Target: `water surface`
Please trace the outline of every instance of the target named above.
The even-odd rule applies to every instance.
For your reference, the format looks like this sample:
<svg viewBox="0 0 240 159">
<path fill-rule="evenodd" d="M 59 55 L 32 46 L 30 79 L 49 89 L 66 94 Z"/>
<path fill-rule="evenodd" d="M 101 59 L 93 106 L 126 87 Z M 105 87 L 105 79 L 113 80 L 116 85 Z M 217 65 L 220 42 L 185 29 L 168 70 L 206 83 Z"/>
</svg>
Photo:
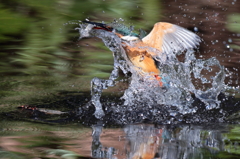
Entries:
<svg viewBox="0 0 240 159">
<path fill-rule="evenodd" d="M 1 24 L 0 79 L 0 116 L 1 122 L 0 127 L 0 158 L 137 158 L 149 155 L 149 158 L 220 158 L 239 158 L 239 66 L 239 51 L 240 25 L 239 12 L 240 2 L 235 0 L 203 1 L 159 1 L 155 0 L 147 1 L 93 1 L 51 1 L 45 0 L 40 2 L 28 1 L 9 1 L 0 3 Z M 123 109 L 127 115 L 113 113 L 113 109 L 118 108 L 123 102 L 120 98 L 128 87 L 129 78 L 121 74 L 115 87 L 111 87 L 103 91 L 101 101 L 106 109 L 106 116 L 100 121 L 94 117 L 94 106 L 87 103 L 91 100 L 90 91 L 91 80 L 95 77 L 108 79 L 113 68 L 113 59 L 112 54 L 99 39 L 90 39 L 78 40 L 80 34 L 75 29 L 81 20 L 87 19 L 99 22 L 103 21 L 110 22 L 121 17 L 125 24 L 135 26 L 135 30 L 142 29 L 150 31 L 155 22 L 164 21 L 176 24 L 195 32 L 203 39 L 199 49 L 195 54 L 198 59 L 208 59 L 215 56 L 226 69 L 226 75 L 225 84 L 232 88 L 217 97 L 221 103 L 221 108 L 209 111 L 205 110 L 202 102 L 196 99 L 194 104 L 200 108 L 196 114 L 190 114 L 183 117 L 175 114 L 158 116 L 147 114 L 144 107 L 133 106 L 135 111 Z M 164 107 L 156 107 L 156 111 L 163 111 Z"/>
</svg>

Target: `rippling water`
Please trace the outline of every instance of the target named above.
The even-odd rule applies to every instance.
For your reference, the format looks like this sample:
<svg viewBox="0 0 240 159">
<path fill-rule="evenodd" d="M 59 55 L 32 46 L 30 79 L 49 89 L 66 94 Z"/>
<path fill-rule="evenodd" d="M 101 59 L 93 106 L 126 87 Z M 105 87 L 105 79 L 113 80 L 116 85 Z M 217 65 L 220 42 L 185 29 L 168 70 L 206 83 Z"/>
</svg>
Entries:
<svg viewBox="0 0 240 159">
<path fill-rule="evenodd" d="M 34 128 L 32 123 L 26 122 L 5 122 L 1 121 L 1 149 L 0 153 L 2 158 L 88 158 L 114 158 L 118 159 L 125 158 L 162 158 L 166 159 L 173 158 L 179 159 L 186 158 L 232 158 L 237 157 L 239 149 L 238 140 L 233 138 L 239 136 L 239 127 L 235 125 L 218 124 L 201 126 L 193 125 L 163 125 L 141 124 L 126 125 L 124 128 L 103 128 L 102 123 L 99 122 L 92 126 L 92 129 L 83 127 L 78 125 L 52 125 L 35 123 Z"/>
</svg>

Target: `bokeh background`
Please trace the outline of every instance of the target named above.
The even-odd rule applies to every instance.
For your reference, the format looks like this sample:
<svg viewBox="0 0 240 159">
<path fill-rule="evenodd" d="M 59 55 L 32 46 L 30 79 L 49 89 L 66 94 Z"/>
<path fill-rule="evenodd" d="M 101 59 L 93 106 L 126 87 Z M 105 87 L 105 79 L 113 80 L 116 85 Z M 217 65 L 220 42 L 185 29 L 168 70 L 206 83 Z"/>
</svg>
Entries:
<svg viewBox="0 0 240 159">
<path fill-rule="evenodd" d="M 173 23 L 188 29 L 198 34 L 203 40 L 199 49 L 196 53 L 196 57 L 205 59 L 216 57 L 225 68 L 227 73 L 226 84 L 237 87 L 240 83 L 238 79 L 240 71 L 240 0 L 235 0 L 0 0 L 0 120 L 0 142 L 0 154 L 7 153 L 12 158 L 20 158 L 24 154 L 22 158 L 34 158 L 40 151 L 39 147 L 58 148 L 64 145 L 75 152 L 79 152 L 80 142 L 84 140 L 86 135 L 91 136 L 91 128 L 75 129 L 80 126 L 55 126 L 40 124 L 35 121 L 36 117 L 32 112 L 20 113 L 16 112 L 17 107 L 24 105 L 36 106 L 40 105 L 55 110 L 67 111 L 76 109 L 70 105 L 78 106 L 90 99 L 82 96 L 83 92 L 90 95 L 90 82 L 93 77 L 107 79 L 113 68 L 113 59 L 112 54 L 98 38 L 79 40 L 79 34 L 77 28 L 82 20 L 87 20 L 107 23 L 116 20 L 123 22 L 128 26 L 134 26 L 136 33 L 140 29 L 150 31 L 155 23 L 161 21 Z M 235 148 L 239 141 L 239 126 L 236 126 L 229 134 L 225 135 L 225 139 L 230 139 L 225 144 L 230 146 L 229 150 L 235 154 L 240 154 Z M 107 94 L 116 92 L 113 96 L 121 94 L 127 86 L 128 81 L 118 83 L 116 87 L 105 90 Z M 33 123 L 24 122 L 27 118 L 34 119 Z M 238 91 L 233 96 L 240 98 Z M 91 139 L 83 144 L 91 143 Z M 234 138 L 234 143 L 229 141 Z M 52 118 L 60 118 L 55 116 Z"/>
<path fill-rule="evenodd" d="M 179 25 L 197 33 L 203 40 L 199 49 L 196 53 L 196 57 L 206 59 L 212 57 L 217 57 L 221 64 L 226 67 L 227 75 L 225 82 L 230 86 L 238 86 L 239 84 L 240 42 L 240 2 L 236 0 L 204 0 L 202 1 L 190 0 L 185 1 L 181 0 L 135 0 L 131 1 L 125 0 L 120 1 L 116 0 L 105 0 L 101 1 L 87 0 L 43 0 L 39 1 L 25 0 L 0 0 L 0 7 L 0 90 L 1 108 L 6 109 L 14 108 L 19 105 L 41 103 L 43 100 L 48 101 L 57 100 L 62 97 L 62 92 L 69 92 L 73 93 L 86 92 L 90 92 L 90 82 L 93 77 L 108 78 L 113 67 L 113 59 L 112 54 L 99 39 L 85 39 L 79 40 L 79 32 L 74 29 L 78 27 L 81 20 L 88 20 L 107 23 L 116 20 L 123 22 L 128 26 L 134 26 L 136 33 L 140 29 L 145 29 L 148 33 L 156 22 L 163 21 Z M 122 93 L 127 86 L 127 82 L 122 82 L 116 86 L 105 91 Z"/>
</svg>

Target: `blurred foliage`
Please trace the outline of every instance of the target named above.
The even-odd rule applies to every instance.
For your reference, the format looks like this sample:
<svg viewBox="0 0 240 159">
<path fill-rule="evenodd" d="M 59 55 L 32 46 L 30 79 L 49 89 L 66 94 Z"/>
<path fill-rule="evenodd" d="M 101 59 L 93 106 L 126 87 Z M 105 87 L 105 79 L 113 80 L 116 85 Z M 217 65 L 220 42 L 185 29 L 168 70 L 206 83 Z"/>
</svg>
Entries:
<svg viewBox="0 0 240 159">
<path fill-rule="evenodd" d="M 231 48 L 238 50 L 240 50 L 240 13 L 234 13 L 236 14 L 232 14 L 228 16 L 227 24 L 226 26 L 230 31 L 235 33 L 236 38 L 232 40 L 233 39 L 229 39 L 228 42 L 231 43 Z"/>
<path fill-rule="evenodd" d="M 120 1 L 116 0 L 94 1 L 96 0 L 43 0 L 39 1 L 27 0 L 7 0 L 9 1 L 0 0 L 0 58 L 0 74 L 4 77 L 0 79 L 0 97 L 2 101 L 0 106 L 5 109 L 26 103 L 39 102 L 46 96 L 50 97 L 62 90 L 73 91 L 90 91 L 90 81 L 93 77 L 108 78 L 113 66 L 113 60 L 112 53 L 104 45 L 100 40 L 92 39 L 83 39 L 78 42 L 79 34 L 75 29 L 78 25 L 80 20 L 88 19 L 94 21 L 100 22 L 104 21 L 107 23 L 120 18 L 124 19 L 127 26 L 132 25 L 136 26 L 136 31 L 141 28 L 146 30 L 150 30 L 154 23 L 159 20 L 160 14 L 160 4 L 158 0 L 151 0 L 147 1 L 141 0 L 135 0 L 131 1 L 125 0 Z"/>
<path fill-rule="evenodd" d="M 0 36 L 0 41 L 3 42 L 9 40 L 14 40 L 14 37 L 11 37 L 11 35 L 13 36 L 22 32 L 27 27 L 27 23 L 29 23 L 28 19 L 25 17 L 15 13 L 8 9 L 4 8 L 2 4 L 0 4 L 0 19 L 1 23 L 0 28 L 1 33 Z"/>
<path fill-rule="evenodd" d="M 7 1 L 0 1 L 0 13 L 1 17 L 0 36 L 1 45 L 0 54 L 0 73 L 21 74 L 29 74 L 27 75 L 41 74 L 59 76 L 59 74 L 65 74 L 69 75 L 74 74 L 78 74 L 97 71 L 104 74 L 103 76 L 107 77 L 106 72 L 111 72 L 110 68 L 106 69 L 103 71 L 99 70 L 99 65 L 92 67 L 78 71 L 79 68 L 67 67 L 73 63 L 78 63 L 85 60 L 85 56 L 80 54 L 81 48 L 73 46 L 78 36 L 78 32 L 73 30 L 78 25 L 78 20 L 83 20 L 87 18 L 91 20 L 100 21 L 111 21 L 114 19 L 122 18 L 139 27 L 145 25 L 145 27 L 149 27 L 156 22 L 160 13 L 159 5 L 157 0 L 146 1 L 142 0 L 126 1 L 128 0 L 120 1 L 115 0 L 109 1 L 99 1 L 89 0 L 85 1 L 73 0 L 44 0 L 40 1 L 24 0 L 11 0 Z M 93 53 L 91 58 L 95 58 Z M 113 55 L 109 54 L 110 58 Z"/>
<path fill-rule="evenodd" d="M 240 152 L 240 127 L 237 125 L 235 125 L 230 131 L 230 132 L 223 134 L 224 141 L 225 145 L 224 147 L 226 151 L 220 153 L 219 156 L 221 158 L 239 158 Z"/>
<path fill-rule="evenodd" d="M 68 124 L 64 125 L 54 124 L 56 125 L 50 124 L 43 124 L 35 122 L 36 123 L 21 121 L 22 122 L 16 121 L 10 121 L 0 120 L 0 140 L 8 144 L 3 145 L 5 146 L 1 145 L 0 154 L 0 158 L 12 159 L 41 158 L 78 158 L 82 156 L 71 151 L 69 149 L 77 144 L 72 141 L 84 139 L 86 136 L 86 134 L 91 134 L 91 128 L 86 128 L 78 124 Z"/>
<path fill-rule="evenodd" d="M 17 159 L 15 158 L 20 159 L 26 159 L 27 156 L 20 153 L 12 152 L 8 151 L 4 151 L 0 150 L 0 154 L 1 158 L 8 159 Z"/>
<path fill-rule="evenodd" d="M 65 150 L 61 149 L 50 149 L 46 151 L 48 154 L 56 156 L 59 156 L 64 159 L 79 159 L 79 158 L 81 159 L 81 156 L 78 154 L 72 151 Z M 87 156 L 86 158 L 88 158 Z"/>
<path fill-rule="evenodd" d="M 238 33 L 240 33 L 240 14 L 238 13 L 234 13 L 236 14 L 232 14 L 228 16 L 227 28 L 232 31 Z"/>
</svg>

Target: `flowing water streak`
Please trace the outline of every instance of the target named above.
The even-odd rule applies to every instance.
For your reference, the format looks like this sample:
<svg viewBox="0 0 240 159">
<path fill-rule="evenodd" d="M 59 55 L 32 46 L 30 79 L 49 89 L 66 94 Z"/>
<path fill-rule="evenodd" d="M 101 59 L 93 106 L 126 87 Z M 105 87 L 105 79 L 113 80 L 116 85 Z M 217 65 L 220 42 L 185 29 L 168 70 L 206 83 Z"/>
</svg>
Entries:
<svg viewBox="0 0 240 159">
<path fill-rule="evenodd" d="M 92 29 L 94 26 L 90 24 L 81 24 L 79 30 L 80 38 L 91 37 L 99 37 L 109 49 L 113 52 L 114 60 L 114 68 L 108 80 L 103 80 L 95 77 L 92 81 L 92 97 L 91 101 L 94 105 L 96 109 L 95 114 L 96 118 L 102 118 L 104 114 L 100 100 L 101 94 L 103 89 L 106 89 L 110 86 L 114 86 L 114 82 L 118 77 L 119 68 L 125 73 L 131 72 L 132 76 L 129 88 L 125 92 L 122 98 L 125 100 L 124 106 L 125 104 L 129 110 L 134 110 L 147 107 L 150 112 L 154 106 L 165 105 L 169 105 L 167 111 L 171 114 L 180 113 L 182 114 L 193 113 L 197 111 L 198 107 L 192 105 L 193 101 L 192 95 L 194 95 L 206 104 L 206 109 L 211 109 L 219 107 L 220 103 L 217 98 L 220 92 L 224 91 L 226 85 L 224 84 L 225 74 L 224 67 L 220 65 L 218 60 L 215 58 L 211 58 L 206 60 L 196 59 L 195 55 L 193 50 L 187 50 L 185 54 L 185 58 L 184 62 L 180 62 L 176 56 L 184 52 L 174 52 L 166 54 L 166 60 L 160 61 L 156 59 L 159 63 L 159 68 L 161 72 L 161 77 L 165 82 L 165 86 L 161 88 L 158 84 L 158 81 L 154 80 L 152 76 L 147 75 L 143 77 L 136 73 L 135 68 L 128 59 L 123 47 L 122 49 L 121 39 L 114 34 L 114 33 L 96 29 Z M 207 84 L 212 85 L 205 90 L 196 87 L 193 82 L 194 78 L 200 80 L 202 85 Z M 212 72 L 212 67 L 216 67 L 218 68 L 214 75 L 207 79 L 202 75 L 202 71 Z M 175 108 L 171 110 L 171 106 L 175 106 Z M 120 105 L 120 110 L 123 109 Z"/>
</svg>

